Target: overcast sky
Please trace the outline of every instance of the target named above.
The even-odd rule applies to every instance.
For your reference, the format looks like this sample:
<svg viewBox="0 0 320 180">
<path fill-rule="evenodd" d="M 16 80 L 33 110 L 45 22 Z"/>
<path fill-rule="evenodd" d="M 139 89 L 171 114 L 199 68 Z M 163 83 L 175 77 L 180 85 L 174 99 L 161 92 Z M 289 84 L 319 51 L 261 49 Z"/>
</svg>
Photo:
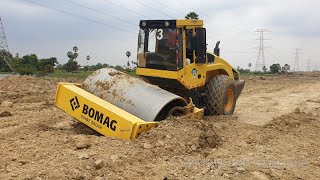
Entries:
<svg viewBox="0 0 320 180">
<path fill-rule="evenodd" d="M 320 0 L 314 0 L 196 0 L 179 0 L 175 1 L 169 0 L 160 0 L 156 1 L 148 0 L 53 0 L 0 0 L 0 12 L 4 25 L 10 50 L 13 54 L 17 53 L 21 55 L 36 53 L 40 58 L 57 57 L 60 64 L 68 61 L 66 54 L 75 44 L 79 49 L 79 56 L 78 60 L 80 64 L 86 65 L 86 57 L 89 53 L 91 57 L 90 64 L 103 63 L 125 65 L 127 60 L 125 54 L 128 50 L 132 52 L 131 60 L 136 60 L 136 53 L 138 25 L 140 19 L 183 19 L 186 14 L 191 11 L 195 11 L 204 22 L 207 29 L 207 36 L 208 50 L 213 50 L 216 41 L 220 40 L 221 56 L 234 66 L 248 67 L 248 63 L 252 63 L 253 67 L 257 59 L 259 42 L 259 34 L 254 31 L 258 29 L 267 29 L 265 45 L 265 54 L 267 67 L 274 63 L 282 64 L 289 63 L 293 69 L 295 57 L 295 48 L 301 48 L 301 53 L 299 57 L 299 64 L 300 70 L 306 70 L 310 60 L 310 69 L 320 68 L 320 61 L 318 57 L 320 38 Z"/>
</svg>

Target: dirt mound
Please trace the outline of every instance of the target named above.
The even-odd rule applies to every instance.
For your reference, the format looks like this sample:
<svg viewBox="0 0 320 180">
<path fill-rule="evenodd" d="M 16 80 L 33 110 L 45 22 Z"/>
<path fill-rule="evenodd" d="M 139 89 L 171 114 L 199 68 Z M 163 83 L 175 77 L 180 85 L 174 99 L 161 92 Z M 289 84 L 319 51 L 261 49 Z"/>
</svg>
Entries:
<svg viewBox="0 0 320 180">
<path fill-rule="evenodd" d="M 219 135 L 215 132 L 212 124 L 207 124 L 209 125 L 204 125 L 203 129 L 204 131 L 200 134 L 199 139 L 199 143 L 200 147 L 205 148 L 216 148 L 221 145 L 223 144 L 222 140 Z"/>
<path fill-rule="evenodd" d="M 289 131 L 293 129 L 294 128 L 300 127 L 302 125 L 308 123 L 308 124 L 313 121 L 316 121 L 319 117 L 318 115 L 308 112 L 310 113 L 307 113 L 302 111 L 298 108 L 296 108 L 294 112 L 275 118 L 264 126 L 264 127 L 268 128 L 272 128 L 276 129 L 280 131 Z"/>
<path fill-rule="evenodd" d="M 73 82 L 80 82 L 77 80 L 41 79 L 26 76 L 10 77 L 0 80 L 0 113 L 5 112 L 3 117 L 0 117 L 0 179 L 320 179 L 320 140 L 319 130 L 320 126 L 320 109 L 318 101 L 320 97 L 318 92 L 319 80 L 313 76 L 278 76 L 272 79 L 262 80 L 257 79 L 249 81 L 239 99 L 235 116 L 219 116 L 205 117 L 202 121 L 171 118 L 161 122 L 159 126 L 143 134 L 135 140 L 122 140 L 102 136 L 77 121 L 53 105 L 55 89 L 58 81 Z M 263 122 L 264 126 L 252 125 L 252 122 Z"/>
<path fill-rule="evenodd" d="M 12 103 L 23 102 L 27 103 L 34 102 L 40 102 L 44 100 L 51 101 L 53 100 L 54 96 L 55 86 L 52 82 L 34 77 L 30 76 L 11 76 L 1 79 L 0 80 L 0 102 L 7 100 L 5 99 L 10 99 Z"/>
<path fill-rule="evenodd" d="M 4 91 L 26 91 L 37 92 L 43 90 L 47 90 L 51 88 L 52 84 L 48 81 L 31 76 L 10 76 L 0 80 L 0 89 Z"/>
<path fill-rule="evenodd" d="M 150 131 L 145 133 L 139 138 L 137 143 L 143 148 L 151 148 L 157 152 L 164 155 L 169 153 L 168 152 L 176 154 L 187 154 L 200 153 L 204 151 L 209 148 L 217 148 L 222 144 L 222 140 L 215 131 L 213 126 L 205 121 L 170 118 L 160 123 L 158 127 Z"/>
</svg>

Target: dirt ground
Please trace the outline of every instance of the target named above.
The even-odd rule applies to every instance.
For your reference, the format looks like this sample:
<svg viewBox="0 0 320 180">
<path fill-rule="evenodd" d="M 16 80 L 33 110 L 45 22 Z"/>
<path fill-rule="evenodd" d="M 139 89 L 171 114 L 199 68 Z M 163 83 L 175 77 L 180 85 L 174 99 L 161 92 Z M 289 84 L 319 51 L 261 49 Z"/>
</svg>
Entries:
<svg viewBox="0 0 320 180">
<path fill-rule="evenodd" d="M 238 101 L 234 116 L 219 116 L 205 117 L 202 121 L 178 119 L 169 119 L 161 123 L 159 127 L 144 134 L 136 140 L 120 140 L 101 136 L 76 121 L 71 117 L 53 105 L 54 96 L 57 80 L 50 79 L 46 80 L 27 76 L 7 77 L 0 80 L 0 179 L 259 179 L 263 180 L 272 179 L 320 179 L 320 74 L 307 74 L 267 77 L 263 78 L 255 77 L 246 79 L 246 86 Z M 76 79 L 67 79 L 68 82 L 80 82 Z"/>
</svg>

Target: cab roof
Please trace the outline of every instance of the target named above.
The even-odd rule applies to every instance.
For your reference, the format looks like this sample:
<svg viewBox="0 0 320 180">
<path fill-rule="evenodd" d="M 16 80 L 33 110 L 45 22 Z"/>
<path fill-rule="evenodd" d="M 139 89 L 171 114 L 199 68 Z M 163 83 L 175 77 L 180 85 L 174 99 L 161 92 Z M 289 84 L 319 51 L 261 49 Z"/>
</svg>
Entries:
<svg viewBox="0 0 320 180">
<path fill-rule="evenodd" d="M 141 27 L 139 28 L 173 28 L 185 26 L 203 26 L 203 20 L 191 20 L 188 19 L 184 20 L 140 20 L 139 26 Z"/>
</svg>

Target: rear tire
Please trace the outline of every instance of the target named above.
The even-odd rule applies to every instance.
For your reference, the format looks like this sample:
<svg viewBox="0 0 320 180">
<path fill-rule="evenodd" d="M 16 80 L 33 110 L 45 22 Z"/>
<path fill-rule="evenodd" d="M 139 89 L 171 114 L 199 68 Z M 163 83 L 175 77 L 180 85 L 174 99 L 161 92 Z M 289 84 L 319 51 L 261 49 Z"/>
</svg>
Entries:
<svg viewBox="0 0 320 180">
<path fill-rule="evenodd" d="M 236 89 L 235 84 L 234 84 L 232 79 L 231 79 L 226 75 L 218 75 L 209 80 L 205 87 L 205 95 L 204 100 L 206 108 L 205 109 L 205 115 L 229 115 L 233 114 L 235 108 L 236 102 Z"/>
</svg>

